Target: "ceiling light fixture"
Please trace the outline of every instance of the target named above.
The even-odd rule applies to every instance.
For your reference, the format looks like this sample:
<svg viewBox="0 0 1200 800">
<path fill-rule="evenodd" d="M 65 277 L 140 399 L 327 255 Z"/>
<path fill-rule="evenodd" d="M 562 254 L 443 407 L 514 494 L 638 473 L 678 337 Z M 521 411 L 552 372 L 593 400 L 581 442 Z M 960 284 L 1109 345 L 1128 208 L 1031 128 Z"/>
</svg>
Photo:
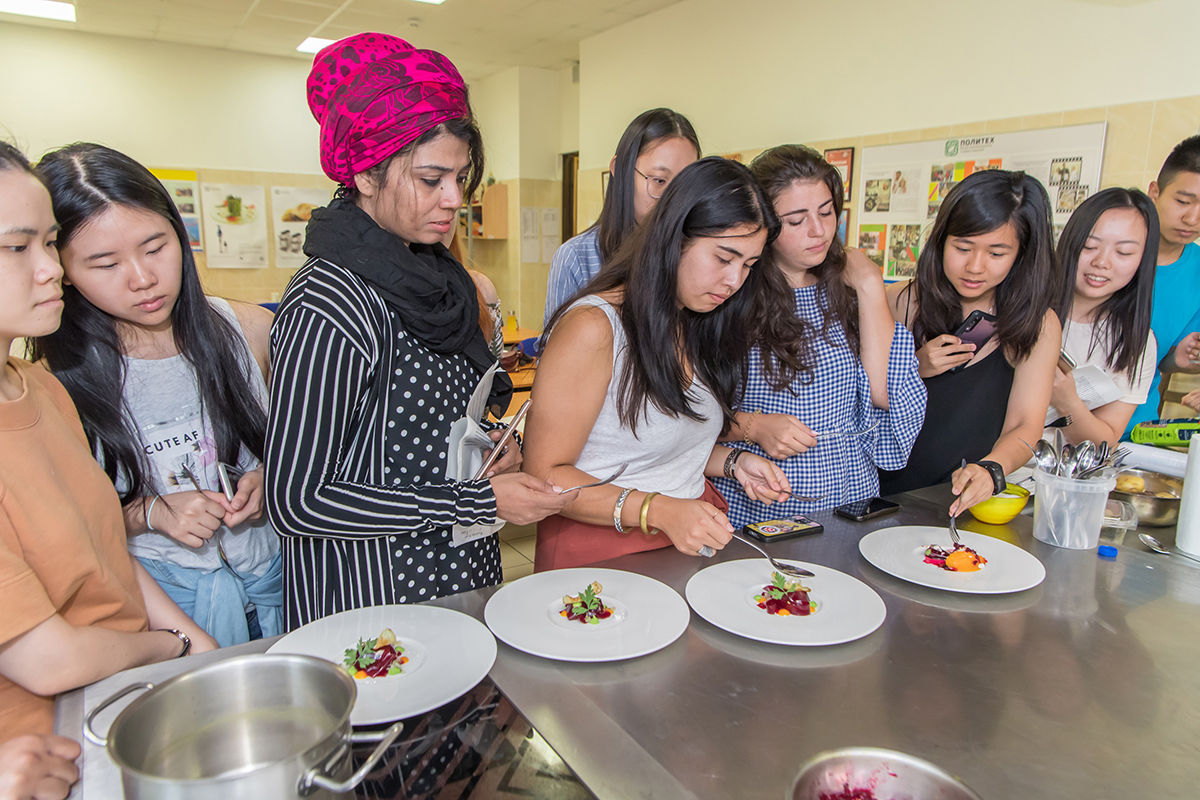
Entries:
<svg viewBox="0 0 1200 800">
<path fill-rule="evenodd" d="M 445 0 L 414 0 L 415 2 L 419 2 L 429 4 L 439 5 L 445 2 Z"/>
<path fill-rule="evenodd" d="M 70 22 L 76 22 L 76 7 L 71 3 L 54 0 L 0 0 L 0 13 L 35 17 Z"/>
<path fill-rule="evenodd" d="M 308 37 L 299 45 L 295 48 L 298 52 L 315 54 L 337 40 L 313 37 Z M 0 3 L 5 2 L 5 0 L 0 0 Z"/>
</svg>

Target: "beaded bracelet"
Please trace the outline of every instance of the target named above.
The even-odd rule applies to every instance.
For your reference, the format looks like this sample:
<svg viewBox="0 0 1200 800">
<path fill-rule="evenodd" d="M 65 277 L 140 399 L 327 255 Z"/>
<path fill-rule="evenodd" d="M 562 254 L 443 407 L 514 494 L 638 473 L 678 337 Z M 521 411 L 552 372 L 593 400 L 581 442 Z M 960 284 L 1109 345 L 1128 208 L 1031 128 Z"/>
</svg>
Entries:
<svg viewBox="0 0 1200 800">
<path fill-rule="evenodd" d="M 742 449 L 733 448 L 725 460 L 723 470 L 724 476 L 734 480 L 734 473 L 737 461 L 746 451 Z"/>
<path fill-rule="evenodd" d="M 656 535 L 660 531 L 657 529 L 652 529 L 648 527 L 648 512 L 651 501 L 660 494 L 657 492 L 650 492 L 642 502 L 640 513 L 640 525 L 642 532 L 651 535 Z"/>
<path fill-rule="evenodd" d="M 626 532 L 621 523 L 621 517 L 624 504 L 627 498 L 635 489 L 631 486 L 623 489 L 617 500 L 614 508 L 613 517 L 614 526 L 617 531 L 621 533 Z"/>
<path fill-rule="evenodd" d="M 151 512 L 154 506 L 160 498 L 160 495 L 155 495 L 146 509 L 145 516 L 145 522 L 148 530 L 152 532 L 158 532 L 152 525 L 150 521 Z"/>
</svg>

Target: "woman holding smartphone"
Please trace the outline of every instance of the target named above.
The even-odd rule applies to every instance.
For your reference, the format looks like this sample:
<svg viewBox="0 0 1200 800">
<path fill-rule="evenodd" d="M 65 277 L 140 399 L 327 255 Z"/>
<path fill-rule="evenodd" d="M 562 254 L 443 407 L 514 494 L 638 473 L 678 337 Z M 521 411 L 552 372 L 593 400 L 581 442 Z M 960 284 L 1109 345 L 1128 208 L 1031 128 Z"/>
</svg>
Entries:
<svg viewBox="0 0 1200 800">
<path fill-rule="evenodd" d="M 141 163 L 99 144 L 76 143 L 44 155 L 37 168 L 50 190 L 60 228 L 58 242 L 67 281 L 63 322 L 58 331 L 36 340 L 34 349 L 71 393 L 98 458 L 123 498 L 129 549 L 172 598 L 223 647 L 281 633 L 282 571 L 278 537 L 263 514 L 263 472 L 261 462 L 266 424 L 269 312 L 255 305 L 205 296 L 182 219 L 164 186 Z M 227 497 L 222 487 L 221 470 L 227 467 L 242 477 Z"/>
<path fill-rule="evenodd" d="M 1074 375 L 1060 367 L 1056 370 L 1047 423 L 1069 415 L 1071 422 L 1062 429 L 1068 441 L 1075 445 L 1085 440 L 1116 446 L 1136 408 L 1146 401 L 1157 364 L 1157 346 L 1150 325 L 1159 231 L 1157 210 L 1148 196 L 1137 189 L 1108 188 L 1088 198 L 1074 210 L 1060 237 L 1057 254 L 1068 281 L 1055 309 L 1063 323 L 1063 350 L 1079 368 L 1090 365 L 1102 370 L 1122 396 L 1092 409 L 1081 400 Z"/>
<path fill-rule="evenodd" d="M 711 555 L 729 541 L 733 528 L 725 514 L 726 503 L 705 478 L 724 474 L 754 501 L 773 502 L 790 490 L 783 473 L 766 458 L 716 444 L 732 421 L 734 403 L 751 345 L 762 340 L 765 320 L 779 321 L 784 334 L 762 345 L 773 356 L 771 377 L 776 385 L 787 386 L 801 366 L 799 344 L 801 337 L 782 275 L 761 255 L 780 227 L 768 198 L 746 167 L 725 159 L 708 157 L 683 169 L 638 231 L 598 276 L 551 320 L 526 431 L 526 471 L 564 486 L 586 485 L 610 476 L 624 463 L 624 472 L 610 484 L 582 489 L 564 510 L 539 524 L 535 565 L 537 570 L 571 567 L 670 545 L 689 555 Z"/>
<path fill-rule="evenodd" d="M 591 228 L 566 242 L 555 252 L 548 282 L 544 326 L 548 327 L 555 312 L 594 277 L 656 204 L 671 181 L 682 169 L 699 158 L 701 150 L 696 133 L 687 118 L 667 108 L 657 108 L 643 112 L 631 122 L 623 134 L 609 166 L 610 178 L 599 219 Z"/>
<path fill-rule="evenodd" d="M 948 193 L 919 257 L 916 277 L 909 283 L 889 286 L 888 295 L 894 318 L 913 331 L 920 371 L 928 392 L 925 424 L 902 471 L 880 471 L 882 495 L 952 481 L 956 499 L 950 510 L 954 516 L 1004 488 L 1004 476 L 1028 460 L 1027 443 L 1040 439 L 1061 343 L 1061 327 L 1050 305 L 1060 290 L 1052 247 L 1051 212 L 1047 192 L 1037 180 L 1021 172 L 990 170 L 970 175 Z M 994 318 L 994 334 L 979 346 L 954 335 L 976 311 Z"/>
<path fill-rule="evenodd" d="M 551 485 L 519 472 L 520 449 L 511 444 L 488 474 L 463 476 L 450 443 L 452 425 L 465 418 L 472 395 L 482 381 L 493 402 L 506 401 L 512 385 L 502 373 L 485 379 L 496 362 L 487 342 L 495 329 L 481 311 L 474 282 L 442 243 L 483 173 L 483 144 L 462 77 L 447 57 L 385 34 L 363 33 L 333 43 L 316 55 L 308 83 L 309 106 L 321 127 L 321 163 L 326 174 L 341 185 L 330 206 L 313 211 L 304 249 L 310 260 L 289 282 L 271 332 L 273 378 L 266 444 L 266 505 L 273 524 L 283 537 L 285 628 L 291 629 L 339 611 L 377 605 L 420 602 L 501 582 L 500 550 L 493 532 L 506 521 L 527 525 L 559 510 L 569 499 Z"/>
</svg>

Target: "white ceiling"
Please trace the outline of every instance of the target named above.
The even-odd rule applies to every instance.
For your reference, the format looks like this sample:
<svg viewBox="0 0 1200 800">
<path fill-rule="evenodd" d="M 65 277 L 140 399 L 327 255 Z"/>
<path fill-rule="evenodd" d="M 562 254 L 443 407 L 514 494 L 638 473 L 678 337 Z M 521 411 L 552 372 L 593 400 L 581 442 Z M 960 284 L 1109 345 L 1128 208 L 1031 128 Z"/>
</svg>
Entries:
<svg viewBox="0 0 1200 800">
<path fill-rule="evenodd" d="M 408 0 L 76 0 L 77 22 L 73 25 L 2 14 L 0 20 L 84 31 L 308 59 L 313 56 L 297 53 L 294 48 L 308 36 L 336 39 L 367 30 L 396 34 L 423 48 L 438 50 L 448 55 L 468 80 L 476 80 L 515 65 L 560 68 L 578 60 L 579 40 L 675 3 L 679 0 L 447 0 L 439 6 Z"/>
</svg>

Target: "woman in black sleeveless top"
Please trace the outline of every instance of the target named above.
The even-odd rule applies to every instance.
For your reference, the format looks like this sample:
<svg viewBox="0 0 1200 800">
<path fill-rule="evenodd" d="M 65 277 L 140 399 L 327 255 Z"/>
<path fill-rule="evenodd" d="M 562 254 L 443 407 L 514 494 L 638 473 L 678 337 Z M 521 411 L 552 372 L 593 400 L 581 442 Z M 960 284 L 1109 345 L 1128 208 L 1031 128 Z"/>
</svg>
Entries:
<svg viewBox="0 0 1200 800">
<path fill-rule="evenodd" d="M 912 330 L 918 349 L 919 371 L 929 391 L 925 422 L 903 471 L 881 472 L 881 495 L 952 481 L 957 499 L 950 510 L 955 515 L 992 495 L 1003 476 L 1027 461 L 1028 451 L 1020 440 L 1032 442 L 1041 436 L 1061 340 L 1061 325 L 1049 305 L 1062 289 L 1053 254 L 1049 197 L 1039 181 L 1020 172 L 993 170 L 971 174 L 947 195 L 919 258 L 916 278 L 907 285 L 895 284 L 888 291 L 894 317 Z M 994 316 L 995 334 L 978 348 L 953 334 L 974 310 Z"/>
</svg>

